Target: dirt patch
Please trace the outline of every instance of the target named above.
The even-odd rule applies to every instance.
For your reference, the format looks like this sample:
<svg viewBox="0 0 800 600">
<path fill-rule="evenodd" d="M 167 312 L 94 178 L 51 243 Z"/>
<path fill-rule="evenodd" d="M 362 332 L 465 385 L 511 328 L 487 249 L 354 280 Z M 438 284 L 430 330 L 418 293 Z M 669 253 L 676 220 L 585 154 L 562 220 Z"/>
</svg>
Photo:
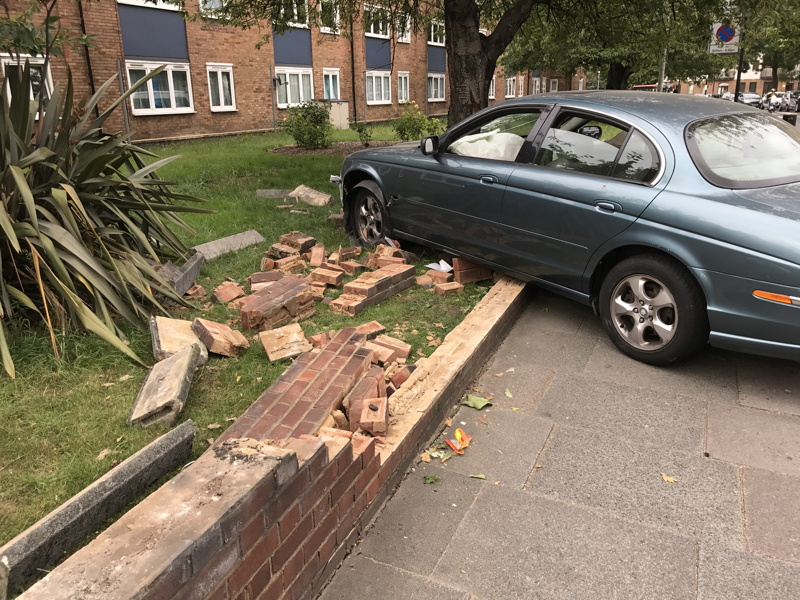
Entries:
<svg viewBox="0 0 800 600">
<path fill-rule="evenodd" d="M 305 149 L 294 145 L 275 148 L 271 149 L 271 152 L 294 156 L 323 155 L 346 156 L 354 152 L 365 149 L 361 142 L 341 142 L 333 143 L 329 148 L 315 149 Z M 395 141 L 371 141 L 369 147 L 372 148 L 396 145 L 401 142 Z"/>
</svg>

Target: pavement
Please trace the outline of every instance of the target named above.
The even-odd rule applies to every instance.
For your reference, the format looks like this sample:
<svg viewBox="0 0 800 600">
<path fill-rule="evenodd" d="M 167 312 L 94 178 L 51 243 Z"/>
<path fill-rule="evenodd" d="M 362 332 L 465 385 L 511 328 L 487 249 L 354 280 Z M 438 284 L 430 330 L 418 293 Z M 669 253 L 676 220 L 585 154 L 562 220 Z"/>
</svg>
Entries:
<svg viewBox="0 0 800 600">
<path fill-rule="evenodd" d="M 588 307 L 536 290 L 531 301 L 470 392 L 492 399 L 493 405 L 480 411 L 461 405 L 445 435 L 451 439 L 457 426 L 473 437 L 463 456 L 416 463 L 320 596 L 320 600 L 394 598 L 409 600 L 612 599 L 793 600 L 800 595 L 800 364 L 708 349 L 690 361 L 668 368 L 655 368 L 629 359 L 615 349 Z"/>
</svg>

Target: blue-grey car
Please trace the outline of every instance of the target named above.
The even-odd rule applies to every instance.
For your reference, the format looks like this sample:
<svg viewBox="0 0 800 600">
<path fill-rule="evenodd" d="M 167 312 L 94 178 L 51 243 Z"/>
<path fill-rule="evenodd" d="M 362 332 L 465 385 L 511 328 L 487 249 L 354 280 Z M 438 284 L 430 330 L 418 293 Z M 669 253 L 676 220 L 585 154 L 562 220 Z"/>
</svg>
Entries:
<svg viewBox="0 0 800 600">
<path fill-rule="evenodd" d="M 390 236 L 445 250 L 593 306 L 611 339 L 621 351 L 648 364 L 665 365 L 692 355 L 706 345 L 800 361 L 800 133 L 780 119 L 746 106 L 675 94 L 591 91 L 528 96 L 486 108 L 442 134 L 411 144 L 361 151 L 346 157 L 340 176 L 346 225 L 351 236 L 370 247 Z"/>
</svg>

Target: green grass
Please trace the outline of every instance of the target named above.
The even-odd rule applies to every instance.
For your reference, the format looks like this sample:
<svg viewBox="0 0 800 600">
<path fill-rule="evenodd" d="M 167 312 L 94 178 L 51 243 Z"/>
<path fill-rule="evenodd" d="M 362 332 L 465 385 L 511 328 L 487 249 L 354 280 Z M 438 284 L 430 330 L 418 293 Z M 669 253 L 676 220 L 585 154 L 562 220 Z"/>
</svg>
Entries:
<svg viewBox="0 0 800 600">
<path fill-rule="evenodd" d="M 165 431 L 167 427 L 129 428 L 124 423 L 147 371 L 93 336 L 72 332 L 56 336 L 60 359 L 53 356 L 49 335 L 37 326 L 17 323 L 9 337 L 19 376 L 14 380 L 0 376 L 0 545 L 8 540 Z M 258 270 L 261 254 L 283 233 L 299 229 L 331 248 L 350 244 L 341 229 L 334 228 L 326 218 L 340 209 L 337 192 L 328 175 L 339 172 L 343 158 L 334 156 L 288 156 L 268 151 L 272 148 L 293 143 L 286 134 L 266 134 L 181 143 L 153 148 L 160 156 L 183 155 L 158 173 L 183 192 L 207 199 L 206 206 L 217 211 L 217 215 L 184 215 L 196 233 L 180 237 L 190 246 L 254 228 L 268 240 L 264 245 L 225 255 L 207 264 L 198 281 L 210 292 L 228 276 L 244 283 L 248 275 Z M 270 365 L 261 346 L 256 341 L 241 359 L 212 358 L 196 373 L 181 420 L 192 419 L 200 428 L 195 444 L 195 455 L 208 447 L 207 439 L 216 437 L 258 397 L 290 364 L 289 360 Z M 318 303 L 316 315 L 301 324 L 307 335 L 377 319 L 394 335 L 413 345 L 412 358 L 429 354 L 487 291 L 488 284 L 467 285 L 465 295 L 445 298 L 417 286 L 361 313 L 356 319 L 334 314 Z M 308 215 L 277 208 L 281 201 L 255 197 L 255 189 L 274 188 L 292 189 L 301 183 L 335 195 L 331 207 L 307 207 Z M 198 316 L 222 322 L 238 319 L 238 312 L 217 304 L 206 311 L 196 308 L 176 311 L 176 317 L 189 319 Z M 131 346 L 142 358 L 152 361 L 149 333 L 125 327 Z M 355 132 L 336 131 L 336 141 L 358 141 Z M 376 128 L 374 139 L 394 139 L 390 128 Z M 412 248 L 421 254 L 421 264 L 435 260 L 433 252 Z M 99 461 L 96 457 L 106 448 L 112 453 Z M 206 427 L 216 422 L 223 427 L 210 430 Z"/>
</svg>

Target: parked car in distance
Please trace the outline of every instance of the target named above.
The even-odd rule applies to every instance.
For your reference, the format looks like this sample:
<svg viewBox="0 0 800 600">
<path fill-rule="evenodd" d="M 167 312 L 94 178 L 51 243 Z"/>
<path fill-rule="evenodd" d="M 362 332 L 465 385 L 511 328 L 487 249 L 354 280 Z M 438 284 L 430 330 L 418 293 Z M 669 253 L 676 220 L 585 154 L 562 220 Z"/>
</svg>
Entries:
<svg viewBox="0 0 800 600">
<path fill-rule="evenodd" d="M 800 90 L 794 90 L 785 93 L 781 100 L 780 107 L 780 111 L 796 112 L 800 112 L 800 107 L 798 103 L 800 99 Z"/>
<path fill-rule="evenodd" d="M 610 339 L 625 354 L 652 365 L 666 365 L 688 357 L 710 344 L 720 348 L 800 361 L 800 131 L 780 120 L 739 103 L 712 102 L 686 95 L 638 92 L 582 91 L 523 97 L 488 107 L 437 136 L 426 137 L 420 142 L 359 151 L 345 158 L 339 179 L 347 232 L 362 245 L 373 246 L 389 238 L 415 242 L 472 260 L 594 307 Z"/>
<path fill-rule="evenodd" d="M 725 92 L 719 97 L 723 100 L 729 101 L 733 101 L 734 97 L 734 93 L 730 92 Z"/>
<path fill-rule="evenodd" d="M 737 101 L 744 104 L 757 107 L 761 100 L 761 97 L 757 94 L 744 92 L 746 93 L 740 93 Z"/>
<path fill-rule="evenodd" d="M 760 109 L 768 109 L 768 103 L 769 105 L 768 96 L 771 95 L 769 91 L 762 96 L 760 101 L 757 107 Z M 778 98 L 779 103 L 784 96 L 784 92 L 774 92 Z"/>
</svg>

